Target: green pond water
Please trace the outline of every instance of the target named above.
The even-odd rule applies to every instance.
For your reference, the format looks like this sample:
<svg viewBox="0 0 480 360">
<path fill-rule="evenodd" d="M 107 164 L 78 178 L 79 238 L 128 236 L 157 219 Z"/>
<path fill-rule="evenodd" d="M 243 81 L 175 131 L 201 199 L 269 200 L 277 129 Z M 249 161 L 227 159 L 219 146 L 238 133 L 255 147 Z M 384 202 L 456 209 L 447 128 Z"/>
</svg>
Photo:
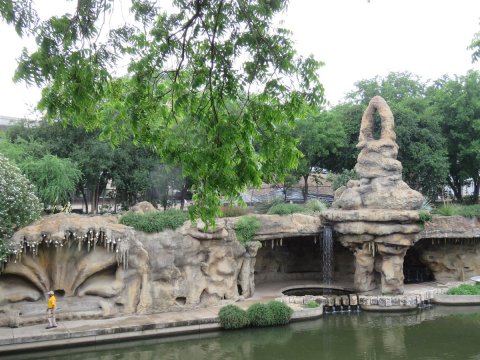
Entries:
<svg viewBox="0 0 480 360">
<path fill-rule="evenodd" d="M 283 327 L 219 332 L 188 336 L 117 343 L 92 347 L 75 348 L 2 357 L 2 360 L 21 359 L 85 360 L 90 359 L 113 360 L 150 360 L 154 359 L 177 360 L 202 360 L 261 359 L 270 360 L 287 359 L 291 360 L 302 359 L 377 359 L 454 359 L 458 360 L 473 359 L 480 359 L 480 309 L 476 307 L 433 307 L 417 311 L 405 313 L 367 313 L 369 312 L 329 314 L 318 320 L 295 323 Z"/>
</svg>

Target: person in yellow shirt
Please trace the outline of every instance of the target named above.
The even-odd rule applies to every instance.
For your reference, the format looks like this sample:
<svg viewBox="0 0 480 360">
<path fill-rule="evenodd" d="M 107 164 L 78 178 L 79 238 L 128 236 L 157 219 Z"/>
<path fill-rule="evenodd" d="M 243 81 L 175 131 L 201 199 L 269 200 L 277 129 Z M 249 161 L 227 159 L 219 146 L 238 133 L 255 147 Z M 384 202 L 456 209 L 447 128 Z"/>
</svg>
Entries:
<svg viewBox="0 0 480 360">
<path fill-rule="evenodd" d="M 47 308 L 47 313 L 48 325 L 46 328 L 48 329 L 57 327 L 56 318 L 55 320 L 56 304 L 56 299 L 52 290 L 51 289 L 48 293 L 49 296 Z"/>
</svg>

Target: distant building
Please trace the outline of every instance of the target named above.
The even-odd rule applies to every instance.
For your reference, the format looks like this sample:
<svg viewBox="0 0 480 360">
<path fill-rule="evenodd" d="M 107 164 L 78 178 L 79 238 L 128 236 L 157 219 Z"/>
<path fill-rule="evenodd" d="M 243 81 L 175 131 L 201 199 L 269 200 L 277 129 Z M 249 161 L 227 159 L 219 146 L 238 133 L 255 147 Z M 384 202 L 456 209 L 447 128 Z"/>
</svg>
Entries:
<svg viewBox="0 0 480 360">
<path fill-rule="evenodd" d="M 15 123 L 25 120 L 24 118 L 11 117 L 9 116 L 0 115 L 0 130 L 4 130 L 9 126 Z"/>
</svg>

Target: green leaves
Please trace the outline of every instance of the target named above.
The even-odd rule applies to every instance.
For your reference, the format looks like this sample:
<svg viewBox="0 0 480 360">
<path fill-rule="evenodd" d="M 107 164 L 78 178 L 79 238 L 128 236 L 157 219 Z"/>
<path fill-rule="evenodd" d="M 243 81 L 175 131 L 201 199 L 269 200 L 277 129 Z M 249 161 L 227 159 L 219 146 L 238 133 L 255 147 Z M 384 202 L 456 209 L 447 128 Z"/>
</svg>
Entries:
<svg viewBox="0 0 480 360">
<path fill-rule="evenodd" d="M 129 137 L 154 149 L 163 160 L 182 168 L 185 176 L 190 176 L 194 184 L 194 204 L 190 214 L 212 224 L 222 198 L 227 200 L 236 198 L 248 186 L 258 186 L 262 179 L 282 179 L 297 163 L 300 155 L 291 132 L 295 118 L 303 116 L 305 105 L 316 107 L 323 104 L 323 89 L 316 73 L 322 64 L 312 58 L 303 59 L 296 54 L 288 30 L 275 28 L 272 19 L 286 7 L 287 0 L 247 0 L 175 1 L 172 13 L 162 13 L 156 1 L 134 0 L 131 7 L 137 23 L 122 26 L 102 35 L 103 15 L 110 15 L 110 1 L 90 0 L 82 2 L 75 12 L 41 22 L 34 32 L 37 38 L 38 50 L 31 54 L 25 51 L 22 55 L 15 78 L 46 86 L 40 104 L 50 119 L 58 119 L 91 129 L 100 127 L 103 137 L 117 143 Z M 115 67 L 119 54 L 128 54 L 128 73 L 122 86 L 117 86 L 110 70 Z"/>
<path fill-rule="evenodd" d="M 5 242 L 20 228 L 34 221 L 39 218 L 41 211 L 40 203 L 34 192 L 34 188 L 24 175 L 20 172 L 19 168 L 14 165 L 0 153 L 0 262 L 6 262 L 9 254 L 9 250 Z"/>
<path fill-rule="evenodd" d="M 63 205 L 70 201 L 71 196 L 74 192 L 81 177 L 82 173 L 74 163 L 68 159 L 62 159 L 52 155 L 46 155 L 40 159 L 30 160 L 22 165 L 22 170 L 26 175 L 36 186 L 38 190 L 38 194 L 45 207 L 59 205 Z"/>
</svg>

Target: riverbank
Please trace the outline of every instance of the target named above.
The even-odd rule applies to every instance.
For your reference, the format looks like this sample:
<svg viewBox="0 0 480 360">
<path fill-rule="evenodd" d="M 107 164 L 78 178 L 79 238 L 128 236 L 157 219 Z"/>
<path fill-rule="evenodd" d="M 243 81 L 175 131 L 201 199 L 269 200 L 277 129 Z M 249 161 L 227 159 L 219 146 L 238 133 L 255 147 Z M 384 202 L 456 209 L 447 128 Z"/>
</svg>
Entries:
<svg viewBox="0 0 480 360">
<path fill-rule="evenodd" d="M 91 345 L 128 340 L 158 337 L 167 337 L 188 334 L 197 334 L 221 329 L 218 318 L 218 312 L 222 306 L 214 306 L 186 311 L 119 317 L 107 319 L 63 321 L 58 321 L 58 327 L 53 329 L 44 329 L 47 323 L 16 328 L 0 328 L 0 354 L 59 348 L 72 346 Z M 280 296 L 282 289 L 292 287 L 295 282 L 283 282 L 279 283 L 271 283 L 259 286 L 253 298 L 235 303 L 245 309 L 254 303 L 267 302 Z M 426 299 L 427 294 L 434 294 L 436 290 L 451 287 L 440 283 L 409 284 L 404 287 L 406 295 L 421 299 Z M 312 309 L 303 308 L 301 303 L 288 303 L 294 310 L 292 321 L 308 320 L 320 317 L 323 312 L 323 306 Z M 366 295 L 369 299 L 379 299 L 379 294 L 372 292 Z M 300 284 L 297 280 L 294 285 L 299 287 L 315 285 L 310 282 L 306 284 Z"/>
<path fill-rule="evenodd" d="M 218 316 L 219 306 L 180 312 L 174 312 L 146 315 L 129 316 L 107 319 L 70 321 L 58 322 L 58 328 L 46 329 L 45 324 L 14 328 L 0 328 L 0 354 L 32 351 L 84 345 L 94 345 L 128 340 L 202 333 L 221 329 Z M 323 307 L 312 309 L 296 308 L 291 321 L 297 321 L 314 319 L 320 317 L 323 312 Z M 245 309 L 253 303 L 262 301 L 245 301 L 236 304 Z"/>
</svg>

